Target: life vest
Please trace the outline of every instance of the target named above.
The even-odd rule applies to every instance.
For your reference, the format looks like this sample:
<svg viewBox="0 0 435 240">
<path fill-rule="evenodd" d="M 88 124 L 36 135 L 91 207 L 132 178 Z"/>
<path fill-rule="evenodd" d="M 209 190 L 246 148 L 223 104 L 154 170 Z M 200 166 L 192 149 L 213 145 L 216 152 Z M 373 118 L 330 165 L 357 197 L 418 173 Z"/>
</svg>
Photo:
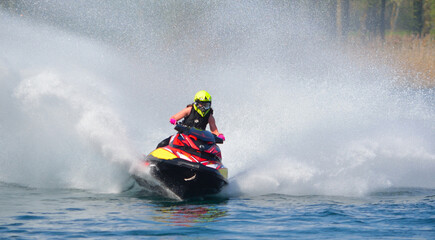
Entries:
<svg viewBox="0 0 435 240">
<path fill-rule="evenodd" d="M 210 115 L 213 114 L 213 109 L 210 108 L 210 111 L 207 112 L 203 118 L 193 107 L 193 105 L 189 115 L 183 119 L 182 124 L 192 127 L 197 128 L 203 130 L 205 130 L 209 120 Z"/>
</svg>

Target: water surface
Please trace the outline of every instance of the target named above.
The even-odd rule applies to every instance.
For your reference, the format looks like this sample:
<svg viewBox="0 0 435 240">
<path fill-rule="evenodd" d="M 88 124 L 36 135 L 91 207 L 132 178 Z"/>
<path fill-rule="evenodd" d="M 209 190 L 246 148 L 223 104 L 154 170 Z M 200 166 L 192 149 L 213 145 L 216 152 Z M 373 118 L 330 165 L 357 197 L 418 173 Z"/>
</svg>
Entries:
<svg viewBox="0 0 435 240">
<path fill-rule="evenodd" d="M 128 239 L 145 238 L 185 239 L 299 239 L 365 239 L 369 238 L 384 239 L 433 239 L 435 235 L 435 190 L 410 188 L 404 189 L 393 189 L 376 193 L 363 197 L 316 196 L 294 196 L 275 194 L 260 196 L 227 198 L 217 197 L 180 202 L 151 195 L 136 189 L 116 194 L 99 194 L 80 190 L 58 189 L 36 189 L 7 184 L 0 184 L 0 238 L 35 239 L 96 238 Z"/>
</svg>

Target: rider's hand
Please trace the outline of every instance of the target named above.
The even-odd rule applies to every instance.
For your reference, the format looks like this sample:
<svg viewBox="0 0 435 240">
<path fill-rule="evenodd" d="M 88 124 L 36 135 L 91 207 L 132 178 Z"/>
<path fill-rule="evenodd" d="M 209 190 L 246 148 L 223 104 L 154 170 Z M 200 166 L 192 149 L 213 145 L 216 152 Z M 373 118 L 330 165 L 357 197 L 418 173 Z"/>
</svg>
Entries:
<svg viewBox="0 0 435 240">
<path fill-rule="evenodd" d="M 218 137 L 222 139 L 224 142 L 225 140 L 225 136 L 223 134 L 219 134 Z"/>
<path fill-rule="evenodd" d="M 173 118 L 171 118 L 170 121 L 171 124 L 175 125 L 176 124 L 176 120 Z"/>
</svg>

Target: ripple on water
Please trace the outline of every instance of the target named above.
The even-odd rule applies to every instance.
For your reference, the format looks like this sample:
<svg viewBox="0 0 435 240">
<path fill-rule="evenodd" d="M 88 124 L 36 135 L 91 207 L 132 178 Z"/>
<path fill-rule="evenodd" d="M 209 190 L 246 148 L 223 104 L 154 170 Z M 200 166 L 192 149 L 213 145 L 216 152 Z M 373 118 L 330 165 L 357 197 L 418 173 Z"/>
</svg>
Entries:
<svg viewBox="0 0 435 240">
<path fill-rule="evenodd" d="M 67 208 L 64 210 L 69 211 L 84 211 L 87 209 L 83 208 Z"/>
<path fill-rule="evenodd" d="M 37 215 L 33 215 L 29 214 L 27 215 L 23 215 L 15 216 L 14 219 L 17 220 L 23 220 L 27 221 L 28 220 L 43 220 L 48 219 L 48 217 Z"/>
</svg>

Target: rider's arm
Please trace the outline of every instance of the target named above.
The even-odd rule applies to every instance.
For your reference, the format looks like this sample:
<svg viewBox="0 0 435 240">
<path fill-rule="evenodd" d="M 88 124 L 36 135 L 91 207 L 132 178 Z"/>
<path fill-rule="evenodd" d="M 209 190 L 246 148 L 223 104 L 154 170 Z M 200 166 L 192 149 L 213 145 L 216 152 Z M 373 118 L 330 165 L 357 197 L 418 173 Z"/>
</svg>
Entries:
<svg viewBox="0 0 435 240">
<path fill-rule="evenodd" d="M 209 121 L 210 131 L 217 136 L 221 135 L 220 134 L 218 131 L 216 124 L 215 119 L 212 114 L 211 116 L 210 114 Z"/>
<path fill-rule="evenodd" d="M 174 120 L 178 121 L 183 118 L 187 117 L 189 115 L 192 108 L 193 107 L 186 107 L 186 108 L 177 113 L 170 118 L 173 119 L 171 118 L 176 119 Z"/>
</svg>

